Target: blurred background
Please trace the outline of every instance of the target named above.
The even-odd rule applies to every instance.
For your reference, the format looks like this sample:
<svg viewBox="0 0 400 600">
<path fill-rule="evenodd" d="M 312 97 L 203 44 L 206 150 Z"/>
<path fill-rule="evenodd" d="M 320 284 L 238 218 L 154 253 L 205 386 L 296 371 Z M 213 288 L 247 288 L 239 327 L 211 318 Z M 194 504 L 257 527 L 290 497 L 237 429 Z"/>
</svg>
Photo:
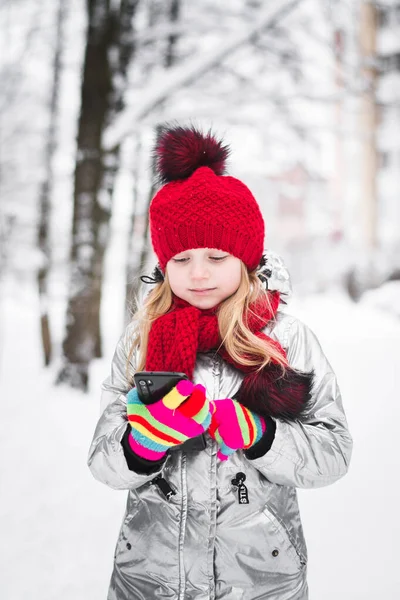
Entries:
<svg viewBox="0 0 400 600">
<path fill-rule="evenodd" d="M 400 584 L 397 507 L 400 502 L 400 473 L 396 440 L 400 374 L 400 2 L 348 0 L 197 0 L 0 0 L 0 389 L 1 399 L 0 592 L 3 599 L 98 600 L 106 597 L 113 553 L 127 494 L 110 490 L 92 480 L 85 458 L 100 409 L 100 383 L 108 374 L 115 345 L 130 317 L 134 295 L 141 292 L 139 275 L 151 273 L 156 263 L 148 237 L 148 206 L 154 191 L 150 151 L 163 122 L 192 123 L 213 130 L 232 146 L 228 172 L 244 181 L 256 195 L 266 222 L 266 248 L 280 254 L 290 272 L 293 294 L 285 310 L 305 321 L 317 334 L 339 380 L 355 446 L 350 473 L 333 487 L 299 492 L 309 556 L 310 600 L 395 599 Z"/>
</svg>

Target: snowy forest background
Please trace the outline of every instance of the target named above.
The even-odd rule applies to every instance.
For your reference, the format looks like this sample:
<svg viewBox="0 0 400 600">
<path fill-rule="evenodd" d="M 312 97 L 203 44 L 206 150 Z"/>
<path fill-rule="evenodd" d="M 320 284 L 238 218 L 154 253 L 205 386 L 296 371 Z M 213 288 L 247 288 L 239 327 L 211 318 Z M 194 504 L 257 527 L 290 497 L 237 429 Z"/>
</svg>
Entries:
<svg viewBox="0 0 400 600">
<path fill-rule="evenodd" d="M 331 488 L 298 492 L 309 550 L 310 600 L 395 598 L 400 581 L 396 538 L 400 532 L 397 516 L 400 494 L 397 436 L 400 353 L 400 2 L 348 0 L 197 0 L 0 0 L 0 395 L 1 399 L 0 594 L 4 599 L 105 599 L 125 496 L 94 482 L 86 465 L 86 454 L 100 409 L 100 382 L 107 376 L 114 347 L 129 318 L 141 274 L 151 272 L 156 262 L 148 238 L 147 207 L 154 191 L 150 151 L 160 126 L 165 120 L 211 127 L 232 146 L 229 172 L 243 180 L 255 192 L 267 224 L 266 248 L 281 254 L 292 276 L 293 296 L 286 309 L 311 325 L 338 375 L 355 447 L 350 474 Z"/>
</svg>

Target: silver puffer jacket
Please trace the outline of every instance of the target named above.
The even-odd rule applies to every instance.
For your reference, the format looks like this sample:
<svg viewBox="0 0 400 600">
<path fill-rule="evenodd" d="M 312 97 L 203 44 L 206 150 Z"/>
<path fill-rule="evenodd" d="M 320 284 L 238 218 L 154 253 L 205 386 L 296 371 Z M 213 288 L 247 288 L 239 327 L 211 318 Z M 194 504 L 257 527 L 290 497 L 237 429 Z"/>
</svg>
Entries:
<svg viewBox="0 0 400 600">
<path fill-rule="evenodd" d="M 129 328 L 119 341 L 113 360 L 111 375 L 103 384 L 103 401 L 106 407 L 97 425 L 89 454 L 89 466 L 95 478 L 113 488 L 129 490 L 126 511 L 116 546 L 114 567 L 107 600 L 149 600 L 161 598 L 175 600 L 306 600 L 308 596 L 306 575 L 307 553 L 297 502 L 296 488 L 314 488 L 331 484 L 347 473 L 352 446 L 336 378 L 315 336 L 307 326 L 294 317 L 279 311 L 275 322 L 263 330 L 285 347 L 290 365 L 303 371 L 315 370 L 312 411 L 306 420 L 287 423 L 277 419 L 275 438 L 269 451 L 261 458 L 249 461 L 240 450 L 223 463 L 218 460 L 216 443 L 206 434 L 206 447 L 201 449 L 181 447 L 170 453 L 160 473 L 167 486 L 176 493 L 168 499 L 156 479 L 156 474 L 144 475 L 129 471 L 120 442 L 127 427 L 126 395 L 130 388 L 125 375 L 130 333 Z M 243 375 L 211 352 L 198 354 L 193 381 L 205 385 L 209 399 L 232 397 L 240 386 Z M 238 473 L 247 489 L 248 504 L 239 502 Z"/>
</svg>

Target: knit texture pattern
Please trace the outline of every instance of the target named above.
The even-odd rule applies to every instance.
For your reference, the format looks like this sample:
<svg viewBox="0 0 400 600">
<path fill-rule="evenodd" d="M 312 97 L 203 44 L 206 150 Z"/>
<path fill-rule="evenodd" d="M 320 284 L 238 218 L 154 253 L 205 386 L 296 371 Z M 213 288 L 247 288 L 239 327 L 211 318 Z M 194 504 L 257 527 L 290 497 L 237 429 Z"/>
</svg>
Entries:
<svg viewBox="0 0 400 600">
<path fill-rule="evenodd" d="M 225 251 L 242 260 L 249 270 L 255 269 L 260 262 L 263 252 L 265 230 L 263 218 L 259 207 L 249 188 L 239 180 L 230 176 L 217 175 L 210 167 L 200 167 L 187 179 L 167 183 L 158 191 L 151 202 L 149 214 L 152 245 L 160 263 L 160 267 L 164 271 L 168 261 L 175 255 L 189 249 L 200 248 L 215 248 Z"/>
<path fill-rule="evenodd" d="M 277 417 L 288 420 L 294 420 L 307 413 L 310 402 L 313 382 L 313 373 L 302 373 L 287 366 L 283 376 L 281 367 L 273 358 L 261 371 L 254 367 L 247 367 L 235 361 L 228 353 L 222 344 L 218 326 L 217 306 L 207 310 L 202 310 L 179 298 L 174 296 L 172 309 L 153 322 L 149 335 L 145 369 L 149 371 L 172 371 L 183 372 L 192 380 L 196 360 L 197 352 L 206 352 L 213 349 L 226 361 L 245 374 L 241 385 L 235 397 L 242 405 L 264 417 Z M 268 304 L 263 298 L 252 304 L 244 319 L 252 333 L 276 348 L 282 355 L 287 356 L 283 347 L 262 331 L 265 326 L 275 315 L 278 309 L 280 300 L 279 291 L 270 291 Z"/>
<path fill-rule="evenodd" d="M 228 362 L 243 372 L 251 372 L 253 368 L 244 366 L 234 361 L 223 347 L 219 348 L 221 343 L 216 312 L 218 307 L 206 310 L 202 310 L 175 296 L 173 310 L 160 317 L 153 323 L 150 331 L 146 359 L 146 371 L 157 371 L 161 370 L 183 372 L 192 380 L 197 352 L 206 352 L 214 348 L 218 349 L 218 353 Z M 263 339 L 267 339 L 284 356 L 285 352 L 278 342 L 274 341 L 263 333 L 261 331 L 277 311 L 280 298 L 278 292 L 270 292 L 269 296 L 271 307 L 263 300 L 252 306 L 246 318 L 248 327 L 254 334 Z"/>
<path fill-rule="evenodd" d="M 217 441 L 219 448 L 217 455 L 221 460 L 227 460 L 229 456 L 239 449 L 248 449 L 260 440 L 266 429 L 266 423 L 264 419 L 232 399 L 228 398 L 213 401 L 213 411 L 211 423 L 209 430 L 210 435 Z"/>
<path fill-rule="evenodd" d="M 136 388 L 131 389 L 127 395 L 127 412 L 128 420 L 131 426 L 131 432 L 129 439 L 130 448 L 138 455 L 148 460 L 159 460 L 164 457 L 169 448 L 180 445 L 189 439 L 199 436 L 207 430 L 211 421 L 211 412 L 210 404 L 206 397 L 204 385 L 195 385 L 189 381 L 183 380 L 178 383 L 165 397 L 153 404 L 147 405 L 143 404 L 139 398 Z"/>
</svg>

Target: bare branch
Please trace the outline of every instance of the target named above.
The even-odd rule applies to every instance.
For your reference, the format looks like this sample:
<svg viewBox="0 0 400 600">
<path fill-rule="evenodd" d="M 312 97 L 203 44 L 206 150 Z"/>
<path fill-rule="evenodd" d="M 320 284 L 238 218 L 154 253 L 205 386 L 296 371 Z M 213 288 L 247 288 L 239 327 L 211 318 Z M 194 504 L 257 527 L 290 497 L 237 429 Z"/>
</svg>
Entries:
<svg viewBox="0 0 400 600">
<path fill-rule="evenodd" d="M 250 40 L 259 33 L 275 26 L 277 22 L 289 14 L 300 4 L 302 0 L 292 0 L 278 8 L 270 6 L 266 9 L 262 9 L 255 22 L 245 31 L 232 36 L 225 44 L 221 44 L 218 50 L 214 49 L 208 53 L 203 54 L 169 69 L 163 75 L 158 74 L 150 83 L 142 98 L 138 98 L 134 108 L 129 109 L 123 112 L 112 127 L 107 129 L 103 138 L 103 147 L 108 148 L 116 146 L 134 130 L 137 123 L 147 115 L 158 105 L 165 100 L 174 92 L 186 86 L 192 81 L 197 79 Z"/>
</svg>

